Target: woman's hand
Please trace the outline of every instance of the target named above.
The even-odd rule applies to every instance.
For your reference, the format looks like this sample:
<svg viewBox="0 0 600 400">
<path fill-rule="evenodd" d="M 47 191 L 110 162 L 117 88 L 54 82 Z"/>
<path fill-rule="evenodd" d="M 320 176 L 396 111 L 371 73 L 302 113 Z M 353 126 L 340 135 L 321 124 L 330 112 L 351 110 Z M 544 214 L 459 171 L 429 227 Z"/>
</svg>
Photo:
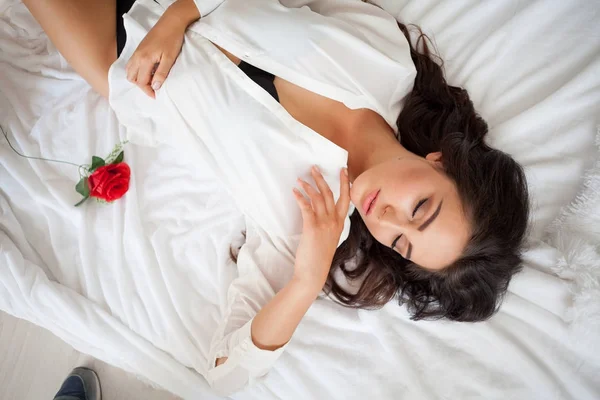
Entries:
<svg viewBox="0 0 600 400">
<path fill-rule="evenodd" d="M 179 0 L 167 9 L 155 25 L 141 42 L 128 62 L 126 68 L 127 79 L 142 89 L 149 96 L 155 99 L 155 91 L 159 89 L 167 77 L 181 50 L 185 31 L 190 23 L 201 17 L 192 0 Z"/>
<path fill-rule="evenodd" d="M 296 255 L 294 278 L 307 284 L 318 286 L 320 290 L 325 283 L 342 232 L 350 201 L 350 186 L 346 167 L 341 170 L 340 177 L 340 197 L 335 204 L 332 192 L 321 174 L 316 167 L 313 167 L 311 173 L 316 183 L 318 190 L 303 180 L 297 179 L 301 186 L 308 196 L 310 201 L 295 187 L 294 194 L 302 213 L 303 221 L 303 232 Z"/>
</svg>

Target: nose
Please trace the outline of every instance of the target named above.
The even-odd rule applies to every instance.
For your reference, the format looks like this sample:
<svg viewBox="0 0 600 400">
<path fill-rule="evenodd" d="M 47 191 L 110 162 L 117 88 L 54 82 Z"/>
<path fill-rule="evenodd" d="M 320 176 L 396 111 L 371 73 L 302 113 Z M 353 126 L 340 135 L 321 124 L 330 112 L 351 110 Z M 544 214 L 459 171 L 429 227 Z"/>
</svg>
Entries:
<svg viewBox="0 0 600 400">
<path fill-rule="evenodd" d="M 409 222 L 404 213 L 398 212 L 395 208 L 390 205 L 385 205 L 377 218 L 382 227 L 387 228 L 395 229 L 401 231 L 407 228 Z"/>
</svg>

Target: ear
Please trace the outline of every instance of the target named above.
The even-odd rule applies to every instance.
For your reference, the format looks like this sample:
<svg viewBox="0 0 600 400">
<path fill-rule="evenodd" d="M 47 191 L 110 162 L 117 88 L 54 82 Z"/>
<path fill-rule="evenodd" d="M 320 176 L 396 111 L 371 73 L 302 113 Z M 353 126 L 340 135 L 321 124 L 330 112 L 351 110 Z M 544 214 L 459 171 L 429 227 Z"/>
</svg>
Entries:
<svg viewBox="0 0 600 400">
<path fill-rule="evenodd" d="M 433 152 L 426 155 L 425 159 L 431 163 L 438 166 L 442 166 L 442 153 L 440 152 Z"/>
</svg>

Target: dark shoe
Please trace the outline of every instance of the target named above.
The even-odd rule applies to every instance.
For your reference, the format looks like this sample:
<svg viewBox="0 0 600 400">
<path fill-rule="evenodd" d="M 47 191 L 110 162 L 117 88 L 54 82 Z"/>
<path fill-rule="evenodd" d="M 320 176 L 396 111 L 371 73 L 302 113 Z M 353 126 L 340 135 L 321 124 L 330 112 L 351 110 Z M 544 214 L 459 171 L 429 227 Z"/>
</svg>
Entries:
<svg viewBox="0 0 600 400">
<path fill-rule="evenodd" d="M 78 367 L 73 370 L 65 380 L 62 385 L 57 394 L 55 395 L 54 400 L 101 400 L 101 391 L 99 379 L 93 370 L 83 367 Z"/>
</svg>

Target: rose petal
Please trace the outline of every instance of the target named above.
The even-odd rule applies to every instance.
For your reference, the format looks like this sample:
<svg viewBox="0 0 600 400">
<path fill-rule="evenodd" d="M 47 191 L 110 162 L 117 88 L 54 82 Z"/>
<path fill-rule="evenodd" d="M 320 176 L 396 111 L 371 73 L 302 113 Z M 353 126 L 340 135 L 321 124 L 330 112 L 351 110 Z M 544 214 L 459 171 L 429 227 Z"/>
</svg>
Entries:
<svg viewBox="0 0 600 400">
<path fill-rule="evenodd" d="M 129 190 L 130 174 L 130 168 L 126 163 L 122 162 L 118 164 L 112 164 L 101 167 L 94 171 L 88 180 L 91 192 L 90 196 L 99 198 L 109 202 L 113 201 L 122 197 Z"/>
</svg>

